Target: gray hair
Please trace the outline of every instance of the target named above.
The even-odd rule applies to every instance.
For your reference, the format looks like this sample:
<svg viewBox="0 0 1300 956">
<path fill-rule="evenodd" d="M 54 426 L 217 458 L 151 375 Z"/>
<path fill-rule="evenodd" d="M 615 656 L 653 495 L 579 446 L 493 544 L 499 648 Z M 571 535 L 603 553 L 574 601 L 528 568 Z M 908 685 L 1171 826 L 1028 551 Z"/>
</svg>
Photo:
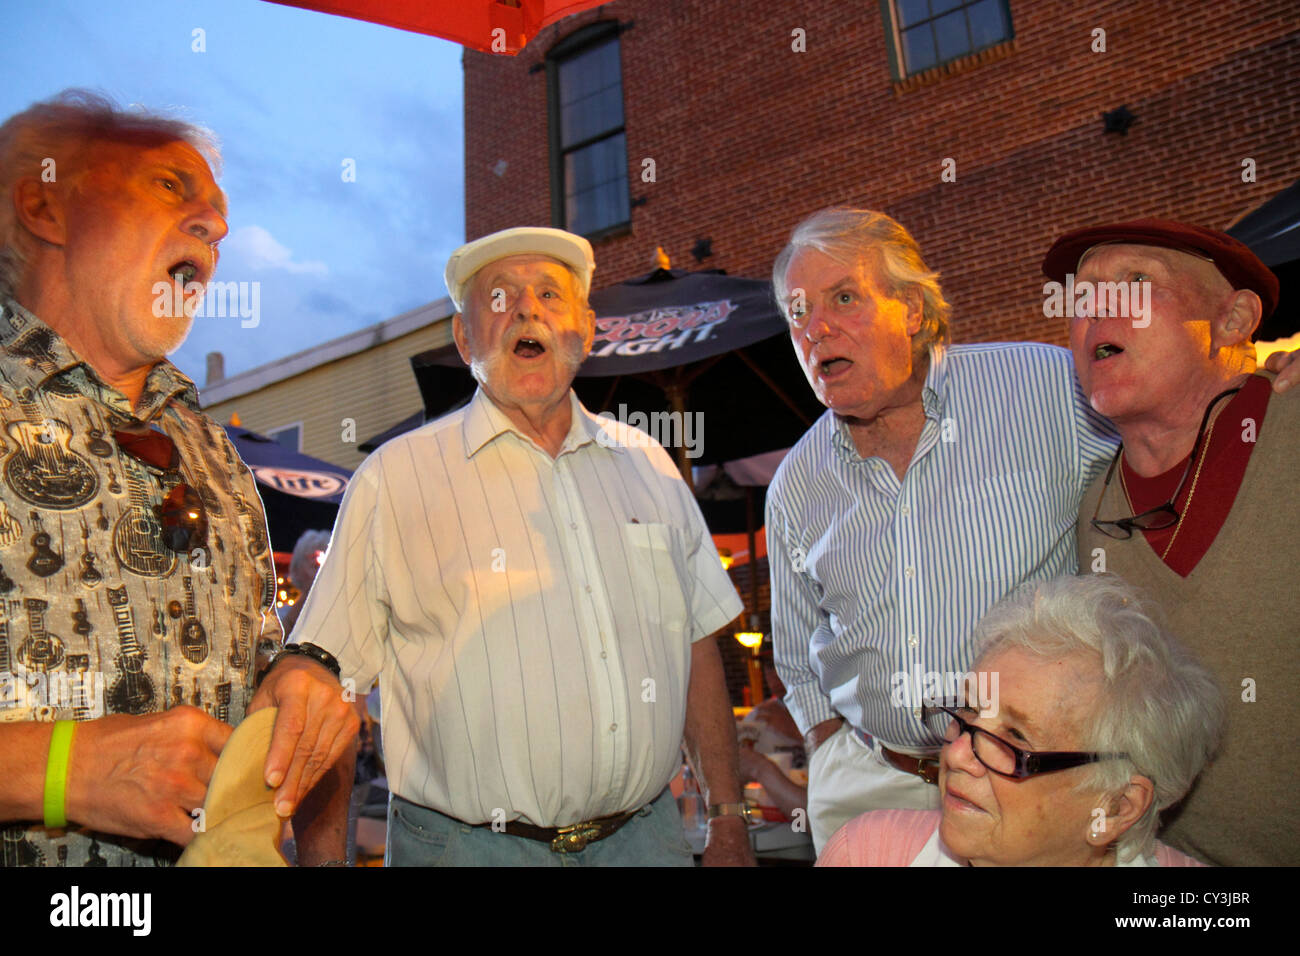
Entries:
<svg viewBox="0 0 1300 956">
<path fill-rule="evenodd" d="M 938 282 L 939 274 L 929 268 L 923 260 L 919 246 L 906 228 L 884 213 L 845 207 L 833 207 L 814 213 L 796 226 L 787 245 L 777 257 L 773 267 L 773 285 L 779 308 L 788 317 L 788 292 L 786 276 L 791 260 L 800 249 L 813 248 L 846 265 L 852 265 L 868 256 L 873 257 L 877 277 L 887 295 L 895 298 L 910 287 L 919 287 L 923 299 L 921 327 L 913 338 L 913 353 L 920 356 L 931 344 L 946 344 L 949 340 L 948 318 L 951 310 Z"/>
<path fill-rule="evenodd" d="M 74 182 L 77 176 L 85 172 L 85 148 L 95 141 L 122 141 L 145 137 L 186 142 L 195 148 L 212 167 L 214 174 L 220 173 L 220 154 L 216 136 L 205 128 L 136 107 L 121 109 L 112 99 L 90 90 L 68 89 L 50 99 L 35 104 L 0 125 L 0 296 L 13 295 L 30 252 L 30 238 L 17 219 L 12 198 L 14 186 L 25 178 L 41 179 L 52 159 L 59 183 Z"/>
<path fill-rule="evenodd" d="M 1159 612 L 1134 589 L 1112 574 L 1065 577 L 1025 586 L 985 615 L 975 634 L 981 662 L 997 652 L 1016 648 L 1044 660 L 1056 660 L 1081 652 L 1099 658 L 1101 683 L 1094 712 L 1084 721 L 1081 749 L 1128 754 L 1128 758 L 1097 761 L 1084 769 L 1077 790 L 1121 794 L 1133 773 L 1149 778 L 1154 786 L 1154 798 L 1145 815 L 1118 839 L 1120 860 L 1151 854 L 1160 813 L 1180 800 L 1218 747 L 1224 720 L 1223 694 L 1213 677 L 1153 618 Z"/>
<path fill-rule="evenodd" d="M 314 581 L 317 565 L 315 559 L 317 552 L 327 551 L 332 533 L 322 530 L 308 530 L 301 535 L 296 543 L 290 560 L 288 572 L 290 581 L 302 592 L 304 597 Z"/>
</svg>

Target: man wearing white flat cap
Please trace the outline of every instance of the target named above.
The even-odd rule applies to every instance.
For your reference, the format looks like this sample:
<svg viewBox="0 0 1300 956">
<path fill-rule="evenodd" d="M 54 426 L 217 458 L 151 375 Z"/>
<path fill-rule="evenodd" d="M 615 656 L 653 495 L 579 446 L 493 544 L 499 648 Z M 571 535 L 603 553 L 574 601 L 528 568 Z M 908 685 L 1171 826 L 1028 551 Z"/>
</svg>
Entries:
<svg viewBox="0 0 1300 956">
<path fill-rule="evenodd" d="M 452 255 L 446 267 L 455 342 L 481 386 L 466 407 L 384 445 L 360 467 L 349 487 L 330 549 L 294 636 L 328 649 L 361 688 L 380 679 L 389 788 L 389 865 L 690 865 L 691 859 L 668 783 L 678 769 L 683 738 L 701 775 L 712 815 L 704 863 L 752 863 L 738 783 L 736 740 L 718 652 L 711 636 L 742 610 L 691 495 L 664 450 L 638 432 L 585 410 L 569 387 L 593 340 L 595 317 L 587 302 L 594 262 L 588 241 L 556 228 L 514 228 L 470 242 Z"/>
</svg>

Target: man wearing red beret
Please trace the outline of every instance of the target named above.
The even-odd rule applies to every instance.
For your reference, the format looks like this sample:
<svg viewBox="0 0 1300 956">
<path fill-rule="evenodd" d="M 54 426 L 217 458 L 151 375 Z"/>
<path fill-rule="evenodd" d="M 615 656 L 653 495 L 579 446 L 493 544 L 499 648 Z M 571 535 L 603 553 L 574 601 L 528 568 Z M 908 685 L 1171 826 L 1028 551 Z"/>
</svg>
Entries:
<svg viewBox="0 0 1300 956">
<path fill-rule="evenodd" d="M 1227 697 L 1227 730 L 1220 754 L 1185 801 L 1168 816 L 1162 839 L 1210 863 L 1229 865 L 1300 864 L 1300 805 L 1292 791 L 1300 758 L 1300 700 L 1294 692 L 1300 599 L 1292 577 L 1300 561 L 1294 483 L 1300 458 L 1300 400 L 1294 392 L 1274 394 L 1270 373 L 1257 370 L 1252 334 L 1277 305 L 1278 280 L 1248 248 L 1223 233 L 1175 222 L 1144 220 L 1076 231 L 1056 241 L 1042 264 L 1046 276 L 1089 292 L 1107 282 L 1141 290 L 1135 309 L 1114 308 L 1114 297 L 1082 294 L 1070 322 L 1070 341 L 1080 382 L 1093 407 L 1115 423 L 1123 441 L 1110 467 L 1090 488 L 1080 509 L 1079 569 L 1113 572 L 1150 591 L 1167 612 L 1170 625 L 1215 673 Z"/>
</svg>

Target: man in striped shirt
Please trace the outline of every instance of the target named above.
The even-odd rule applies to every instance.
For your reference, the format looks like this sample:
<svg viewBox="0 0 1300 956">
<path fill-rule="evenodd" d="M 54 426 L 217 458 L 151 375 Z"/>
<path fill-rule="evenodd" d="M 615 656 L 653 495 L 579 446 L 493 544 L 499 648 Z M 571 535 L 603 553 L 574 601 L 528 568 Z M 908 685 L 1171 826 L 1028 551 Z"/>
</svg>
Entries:
<svg viewBox="0 0 1300 956">
<path fill-rule="evenodd" d="M 870 809 L 938 807 L 934 741 L 920 721 L 922 698 L 960 692 L 970 660 L 969 635 L 984 612 L 1019 584 L 1075 571 L 1075 523 L 1082 492 L 1114 453 L 1114 432 L 1083 398 L 1075 382 L 1069 351 L 1041 344 L 946 346 L 948 304 L 914 241 L 904 228 L 882 213 L 831 208 L 800 223 L 774 266 L 774 286 L 789 320 L 792 340 L 810 383 L 828 411 L 788 454 L 769 489 L 767 521 L 775 653 L 790 708 L 810 750 L 809 821 L 818 848 L 847 820 Z"/>
<path fill-rule="evenodd" d="M 389 865 L 691 865 L 669 781 L 679 769 L 683 737 L 712 808 L 704 863 L 752 863 L 740 799 L 735 731 L 713 633 L 735 618 L 743 606 L 725 574 L 695 502 L 665 451 L 642 433 L 585 411 L 569 387 L 594 338 L 594 314 L 586 303 L 594 263 L 588 241 L 559 229 L 519 228 L 494 234 L 461 247 L 447 264 L 446 281 L 456 308 L 454 339 L 481 386 L 467 407 L 386 444 L 360 467 L 349 487 L 332 543 L 294 636 L 329 649 L 361 687 L 380 681 L 390 788 Z"/>
</svg>

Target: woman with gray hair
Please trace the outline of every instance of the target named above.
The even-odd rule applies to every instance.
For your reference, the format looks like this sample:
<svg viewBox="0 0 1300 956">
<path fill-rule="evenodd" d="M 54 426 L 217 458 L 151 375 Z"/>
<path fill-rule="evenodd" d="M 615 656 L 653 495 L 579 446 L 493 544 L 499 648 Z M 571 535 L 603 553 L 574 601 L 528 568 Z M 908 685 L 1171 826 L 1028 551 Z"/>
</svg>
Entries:
<svg viewBox="0 0 1300 956">
<path fill-rule="evenodd" d="M 922 717 L 944 743 L 938 760 L 942 811 L 878 811 L 858 817 L 839 831 L 825 847 L 818 865 L 1079 865 L 1162 866 L 1199 864 L 1154 840 L 1160 813 L 1181 799 L 1216 748 L 1223 722 L 1222 697 L 1209 673 L 1159 627 L 1135 591 L 1113 575 L 1060 578 L 1021 589 L 984 616 L 977 634 L 978 657 L 965 699 L 926 705 Z"/>
</svg>

